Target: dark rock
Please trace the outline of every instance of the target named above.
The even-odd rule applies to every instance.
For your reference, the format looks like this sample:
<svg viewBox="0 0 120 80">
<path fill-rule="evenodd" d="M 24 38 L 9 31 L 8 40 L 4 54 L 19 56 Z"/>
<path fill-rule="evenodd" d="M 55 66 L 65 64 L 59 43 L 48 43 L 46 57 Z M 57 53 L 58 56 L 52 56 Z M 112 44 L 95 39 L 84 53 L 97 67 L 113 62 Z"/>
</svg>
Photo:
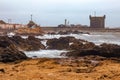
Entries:
<svg viewBox="0 0 120 80">
<path fill-rule="evenodd" d="M 45 46 L 41 43 L 39 39 L 34 37 L 35 36 L 29 36 L 28 39 L 26 39 L 27 44 L 31 46 L 30 49 L 30 50 L 34 50 L 45 49 Z"/>
<path fill-rule="evenodd" d="M 72 34 L 90 34 L 87 32 L 81 32 L 77 30 L 68 30 L 66 31 L 60 31 L 57 33 L 61 35 Z"/>
<path fill-rule="evenodd" d="M 47 34 L 53 35 L 57 34 L 54 32 L 48 32 Z"/>
<path fill-rule="evenodd" d="M 63 35 L 70 34 L 72 32 L 66 31 L 59 31 L 58 34 Z"/>
<path fill-rule="evenodd" d="M 33 56 L 33 58 L 37 58 L 37 56 Z"/>
<path fill-rule="evenodd" d="M 78 43 L 78 41 L 74 42 L 71 46 L 70 44 L 70 49 L 74 50 L 78 50 L 79 52 L 79 50 L 88 49 L 93 49 L 95 46 L 95 44 L 91 42 L 88 42 L 80 40 Z"/>
<path fill-rule="evenodd" d="M 5 48 L 10 45 L 10 43 L 6 41 L 0 41 L 0 47 Z"/>
<path fill-rule="evenodd" d="M 12 62 L 18 60 L 28 59 L 27 58 L 27 56 L 22 52 L 18 50 L 18 49 L 10 39 L 6 36 L 0 36 L 0 46 L 1 44 L 0 51 L 0 62 Z M 6 42 L 7 43 L 2 43 L 2 42 Z"/>
<path fill-rule="evenodd" d="M 49 50 L 50 49 L 61 49 L 59 50 L 63 49 L 76 50 L 87 48 L 91 48 L 95 46 L 93 43 L 89 42 L 86 41 L 81 39 L 77 39 L 73 37 L 68 37 L 70 36 L 66 37 L 60 37 L 59 39 L 53 38 L 55 39 L 49 39 L 46 44 L 47 44 Z M 84 45 L 84 43 L 85 43 L 85 44 Z"/>
<path fill-rule="evenodd" d="M 95 50 L 93 49 L 96 47 L 97 47 L 94 43 L 90 42 L 80 41 L 78 42 L 76 42 L 71 45 L 70 44 L 70 49 L 74 51 L 70 52 L 69 52 L 65 55 L 68 56 L 75 56 L 75 57 L 79 56 L 83 56 L 91 54 L 94 55 L 99 53 Z"/>
<path fill-rule="evenodd" d="M 25 43 L 25 39 L 24 39 L 19 36 L 14 36 L 10 38 L 14 43 L 17 47 L 18 46 L 23 43 Z"/>
<path fill-rule="evenodd" d="M 71 33 L 76 34 L 82 34 L 84 33 L 77 30 L 76 30 Z"/>
<path fill-rule="evenodd" d="M 59 39 L 53 38 L 55 39 L 51 39 L 47 41 L 48 49 L 68 49 L 69 47 L 69 43 L 76 40 L 74 37 L 60 37 Z"/>
<path fill-rule="evenodd" d="M 39 39 L 34 37 L 35 36 L 30 36 L 26 39 L 24 39 L 19 36 L 12 36 L 14 37 L 10 38 L 19 49 L 27 51 L 31 51 L 32 49 L 32 51 L 41 49 L 45 49 L 45 46 L 42 44 L 41 43 Z"/>
<path fill-rule="evenodd" d="M 73 51 L 66 53 L 66 56 L 71 56 L 78 57 L 83 56 L 96 55 L 106 57 L 110 57 L 108 58 L 113 57 L 120 57 L 120 46 L 119 45 L 111 44 L 105 44 L 107 43 L 102 44 L 99 46 L 97 46 L 92 43 L 83 44 L 79 43 L 80 44 L 74 44 L 70 46 Z"/>
<path fill-rule="evenodd" d="M 0 72 L 5 73 L 5 70 L 4 69 L 0 69 Z"/>
<path fill-rule="evenodd" d="M 115 44 L 108 44 L 104 43 L 100 45 L 100 49 L 97 50 L 101 53 L 100 55 L 107 57 L 120 57 L 120 46 Z"/>
</svg>

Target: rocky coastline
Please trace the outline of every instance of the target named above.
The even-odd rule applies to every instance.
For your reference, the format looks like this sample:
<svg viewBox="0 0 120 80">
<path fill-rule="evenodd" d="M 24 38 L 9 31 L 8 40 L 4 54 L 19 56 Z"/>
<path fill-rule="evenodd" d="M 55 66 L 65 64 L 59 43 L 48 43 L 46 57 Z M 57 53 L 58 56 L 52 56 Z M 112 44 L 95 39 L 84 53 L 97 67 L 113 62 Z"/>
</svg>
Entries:
<svg viewBox="0 0 120 80">
<path fill-rule="evenodd" d="M 114 57 L 115 58 L 119 58 L 120 56 L 120 45 L 114 44 L 110 44 L 104 43 L 100 45 L 95 45 L 94 43 L 86 41 L 87 40 L 77 39 L 74 37 L 61 37 L 57 39 L 57 38 L 49 39 L 48 38 L 46 43 L 47 47 L 41 43 L 42 39 L 37 38 L 34 36 L 28 36 L 28 38 L 25 38 L 25 39 L 20 36 L 14 36 L 10 37 L 6 36 L 0 36 L 0 48 L 1 50 L 0 55 L 1 53 L 0 59 L 1 58 L 0 60 L 2 60 L 2 57 L 1 56 L 4 56 L 4 55 L 9 54 L 13 55 L 14 53 L 19 54 L 25 54 L 21 51 L 36 51 L 42 49 L 52 49 L 63 50 L 67 50 L 70 52 L 60 54 L 68 57 L 76 57 L 91 56 L 89 55 L 96 56 L 100 56 L 108 58 Z M 8 55 L 6 56 L 10 57 Z"/>
<path fill-rule="evenodd" d="M 13 80 L 75 80 L 73 79 L 80 80 L 118 80 L 120 77 L 120 68 L 119 70 L 120 63 L 119 65 L 120 57 L 120 45 L 103 43 L 104 44 L 99 45 L 95 45 L 94 43 L 81 39 L 77 39 L 74 37 L 63 37 L 51 39 L 46 39 L 47 41 L 46 43 L 47 47 L 40 42 L 44 39 L 35 38 L 37 37 L 29 35 L 28 38 L 23 38 L 20 36 L 16 35 L 11 37 L 5 36 L 0 36 L 0 80 L 8 80 L 6 79 Z M 27 57 L 23 51 L 36 51 L 42 49 L 46 49 L 69 50 L 69 52 L 60 54 L 66 56 L 66 58 L 56 58 L 52 59 L 48 58 L 42 58 L 32 59 Z"/>
</svg>

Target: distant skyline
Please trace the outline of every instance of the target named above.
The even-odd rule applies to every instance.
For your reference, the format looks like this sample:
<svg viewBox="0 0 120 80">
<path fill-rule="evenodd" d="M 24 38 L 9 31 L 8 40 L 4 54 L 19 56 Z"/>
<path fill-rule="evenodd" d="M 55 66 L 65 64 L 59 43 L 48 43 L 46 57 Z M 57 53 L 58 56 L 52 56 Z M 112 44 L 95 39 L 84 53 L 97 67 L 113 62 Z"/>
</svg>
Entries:
<svg viewBox="0 0 120 80">
<path fill-rule="evenodd" d="M 64 23 L 64 19 L 68 19 L 71 25 L 72 24 L 77 24 L 88 25 L 88 27 L 90 23 L 89 20 L 89 15 L 93 15 L 94 17 L 94 12 L 96 12 L 96 16 L 101 16 L 106 15 L 106 27 L 120 27 L 120 4 L 119 6 L 120 1 L 116 0 L 0 0 L 0 20 L 4 20 L 4 21 L 8 22 L 8 19 L 11 19 L 12 21 L 12 23 L 27 24 L 30 19 L 31 13 L 33 16 L 33 21 L 34 21 L 38 24 L 42 26 L 57 26 L 58 24 L 62 24 Z"/>
</svg>

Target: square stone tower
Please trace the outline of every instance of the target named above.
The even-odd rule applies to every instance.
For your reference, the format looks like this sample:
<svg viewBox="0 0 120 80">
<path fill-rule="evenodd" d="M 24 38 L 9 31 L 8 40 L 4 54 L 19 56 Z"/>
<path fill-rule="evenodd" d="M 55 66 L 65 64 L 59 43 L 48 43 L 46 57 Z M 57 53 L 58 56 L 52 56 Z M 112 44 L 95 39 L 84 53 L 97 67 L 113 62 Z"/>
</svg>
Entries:
<svg viewBox="0 0 120 80">
<path fill-rule="evenodd" d="M 105 20 L 106 16 L 105 15 L 103 16 L 90 16 L 92 15 L 89 16 L 90 20 L 90 28 L 105 28 Z"/>
</svg>

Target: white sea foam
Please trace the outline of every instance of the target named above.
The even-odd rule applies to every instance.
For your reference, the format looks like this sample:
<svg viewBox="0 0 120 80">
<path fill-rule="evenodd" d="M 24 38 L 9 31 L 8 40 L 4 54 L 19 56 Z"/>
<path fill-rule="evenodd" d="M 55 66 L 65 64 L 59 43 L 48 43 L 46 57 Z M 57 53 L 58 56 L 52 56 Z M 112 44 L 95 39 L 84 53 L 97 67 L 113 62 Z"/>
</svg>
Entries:
<svg viewBox="0 0 120 80">
<path fill-rule="evenodd" d="M 69 46 L 73 44 L 73 42 L 72 42 L 68 44 L 70 45 Z"/>
<path fill-rule="evenodd" d="M 43 39 L 50 39 L 57 38 L 57 39 L 61 37 L 65 37 L 69 35 L 54 35 L 46 34 L 42 36 L 35 36 L 36 38 Z"/>
<path fill-rule="evenodd" d="M 43 39 L 50 39 L 57 38 L 57 39 L 61 37 L 73 36 L 74 37 L 77 39 L 82 39 L 95 43 L 97 45 L 99 45 L 103 43 L 109 43 L 116 44 L 120 45 L 120 37 L 115 36 L 117 35 L 108 34 L 102 35 L 104 34 L 99 35 L 101 34 L 76 34 L 62 35 L 50 35 L 46 34 L 42 36 L 35 36 L 36 38 Z M 60 56 L 61 53 L 68 52 L 65 50 L 42 50 L 38 51 L 31 51 L 29 52 L 25 51 L 25 54 L 29 57 L 36 58 L 34 57 L 41 58 L 45 58 L 43 57 L 52 58 L 64 58 L 64 56 Z M 44 40 L 40 42 L 47 47 L 46 43 L 47 41 L 48 40 Z M 23 38 L 28 38 L 26 36 L 24 37 L 23 35 Z M 71 42 L 70 45 L 72 44 Z"/>
<path fill-rule="evenodd" d="M 116 35 L 108 34 L 104 34 L 106 35 L 100 34 L 102 35 L 96 34 L 75 34 L 61 35 L 52 35 L 46 34 L 42 36 L 36 36 L 36 38 L 43 39 L 50 39 L 57 38 L 57 39 L 61 37 L 73 36 L 74 37 L 77 39 L 82 39 L 95 43 L 97 45 L 99 45 L 103 43 L 109 43 L 116 44 L 120 45 L 120 38 L 115 36 Z"/>
<path fill-rule="evenodd" d="M 8 35 L 6 36 L 11 37 L 15 35 L 16 34 L 12 32 L 6 34 Z"/>
<path fill-rule="evenodd" d="M 29 37 L 27 36 L 21 36 L 21 38 L 26 39 Z"/>
<path fill-rule="evenodd" d="M 42 40 L 41 43 L 46 47 L 47 47 L 47 43 L 46 45 L 47 41 L 48 40 Z"/>
<path fill-rule="evenodd" d="M 65 56 L 62 56 L 59 54 L 69 52 L 65 50 L 40 50 L 38 51 L 25 51 L 23 52 L 27 55 L 26 56 L 33 58 L 65 58 Z"/>
</svg>

